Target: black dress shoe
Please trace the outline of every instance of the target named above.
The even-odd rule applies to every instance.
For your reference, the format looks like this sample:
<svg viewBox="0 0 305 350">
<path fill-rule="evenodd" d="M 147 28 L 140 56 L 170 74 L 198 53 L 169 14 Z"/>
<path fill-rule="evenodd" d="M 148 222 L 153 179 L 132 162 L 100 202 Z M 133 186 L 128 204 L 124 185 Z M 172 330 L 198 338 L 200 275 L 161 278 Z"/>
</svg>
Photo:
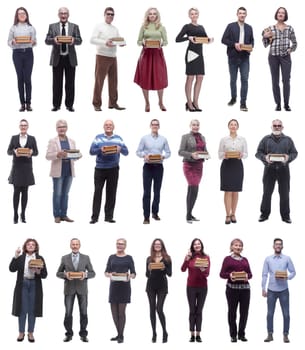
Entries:
<svg viewBox="0 0 305 350">
<path fill-rule="evenodd" d="M 14 215 L 13 221 L 15 225 L 16 224 L 18 223 L 18 215 Z"/>
<path fill-rule="evenodd" d="M 61 108 L 57 107 L 54 107 L 50 110 L 54 112 L 59 110 Z"/>
<path fill-rule="evenodd" d="M 119 343 L 123 343 L 124 341 L 124 337 L 122 336 L 118 336 L 117 342 Z"/>
<path fill-rule="evenodd" d="M 239 336 L 238 339 L 243 342 L 247 342 L 248 341 L 246 337 L 244 336 Z"/>
<path fill-rule="evenodd" d="M 260 222 L 262 222 L 268 220 L 268 217 L 261 215 L 258 220 Z"/>
<path fill-rule="evenodd" d="M 70 112 L 74 112 L 75 111 L 73 107 L 67 107 L 66 109 Z"/>
<path fill-rule="evenodd" d="M 237 338 L 235 337 L 231 337 L 231 342 L 235 342 L 233 343 L 237 342 Z"/>
<path fill-rule="evenodd" d="M 98 112 L 102 111 L 101 107 L 94 107 L 94 110 Z"/>
<path fill-rule="evenodd" d="M 199 221 L 201 220 L 197 218 L 192 215 L 191 218 L 192 221 Z"/>
<path fill-rule="evenodd" d="M 195 342 L 195 337 L 196 336 L 192 335 L 189 341 L 190 342 Z"/>
<path fill-rule="evenodd" d="M 111 106 L 107 107 L 110 109 L 123 110 L 127 109 L 124 107 L 122 107 L 117 104 L 113 105 L 115 106 Z"/>
<path fill-rule="evenodd" d="M 117 341 L 118 340 L 118 336 L 114 336 L 116 337 L 113 337 L 109 340 L 112 341 Z"/>
<path fill-rule="evenodd" d="M 228 102 L 228 106 L 233 106 L 236 102 L 236 98 L 230 98 L 232 99 Z"/>
<path fill-rule="evenodd" d="M 167 343 L 168 339 L 168 334 L 165 330 L 165 332 L 163 332 L 162 342 L 165 343 Z"/>
<path fill-rule="evenodd" d="M 282 221 L 287 223 L 290 224 L 292 223 L 292 220 L 289 218 L 282 218 Z"/>
<path fill-rule="evenodd" d="M 106 219 L 103 221 L 110 223 L 114 223 L 117 222 L 113 219 Z"/>
<path fill-rule="evenodd" d="M 30 103 L 26 104 L 26 110 L 30 112 L 30 111 L 34 111 L 33 110 Z"/>
<path fill-rule="evenodd" d="M 84 336 L 80 337 L 81 341 L 84 342 L 89 342 L 88 338 L 86 337 L 88 336 Z"/>
<path fill-rule="evenodd" d="M 152 339 L 152 343 L 156 343 L 157 338 L 157 334 L 155 333 L 153 333 Z"/>
<path fill-rule="evenodd" d="M 150 220 L 148 219 L 144 219 L 143 224 L 150 224 Z"/>
<path fill-rule="evenodd" d="M 200 335 L 197 335 L 195 339 L 196 339 L 196 342 L 200 342 L 201 344 L 202 340 L 201 338 Z"/>
<path fill-rule="evenodd" d="M 24 112 L 26 108 L 25 105 L 26 104 L 22 104 L 19 110 L 19 112 Z"/>
<path fill-rule="evenodd" d="M 63 340 L 64 342 L 68 342 L 72 340 L 72 336 L 67 335 Z"/>
<path fill-rule="evenodd" d="M 285 105 L 284 108 L 286 111 L 291 111 L 291 109 L 289 105 Z"/>
<path fill-rule="evenodd" d="M 93 224 L 94 224 L 98 222 L 98 220 L 96 219 L 90 219 L 92 220 L 88 223 Z"/>
<path fill-rule="evenodd" d="M 241 104 L 240 107 L 240 111 L 242 111 L 247 112 L 248 110 L 247 106 L 245 105 L 247 104 Z"/>
<path fill-rule="evenodd" d="M 281 111 L 281 105 L 279 104 L 277 104 L 275 110 L 276 111 Z"/>
<path fill-rule="evenodd" d="M 159 216 L 157 215 L 159 214 L 152 214 L 152 218 L 156 220 L 156 221 L 160 221 L 161 220 Z"/>
</svg>

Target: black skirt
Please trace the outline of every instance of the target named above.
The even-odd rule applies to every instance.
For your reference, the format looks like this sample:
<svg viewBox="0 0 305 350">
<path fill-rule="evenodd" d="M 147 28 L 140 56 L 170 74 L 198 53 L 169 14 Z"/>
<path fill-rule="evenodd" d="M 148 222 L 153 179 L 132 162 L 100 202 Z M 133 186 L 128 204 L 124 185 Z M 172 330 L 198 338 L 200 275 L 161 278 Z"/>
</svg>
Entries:
<svg viewBox="0 0 305 350">
<path fill-rule="evenodd" d="M 221 180 L 221 185 L 220 187 L 221 191 L 235 192 L 239 192 L 242 191 L 243 179 L 244 175 L 243 164 L 241 160 L 239 159 L 225 159 L 222 161 L 220 174 Z"/>
</svg>

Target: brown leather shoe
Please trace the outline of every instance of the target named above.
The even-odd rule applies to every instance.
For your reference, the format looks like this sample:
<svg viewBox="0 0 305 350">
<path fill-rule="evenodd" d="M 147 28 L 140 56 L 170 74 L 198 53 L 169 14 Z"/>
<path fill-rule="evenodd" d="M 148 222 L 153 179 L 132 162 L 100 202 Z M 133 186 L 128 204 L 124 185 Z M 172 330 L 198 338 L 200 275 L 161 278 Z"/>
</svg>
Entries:
<svg viewBox="0 0 305 350">
<path fill-rule="evenodd" d="M 59 217 L 55 217 L 54 222 L 56 223 L 60 223 L 61 222 L 61 218 Z"/>
<path fill-rule="evenodd" d="M 62 220 L 60 221 L 73 222 L 75 221 L 71 219 L 67 216 L 66 216 L 60 219 Z"/>
<path fill-rule="evenodd" d="M 123 110 L 127 109 L 124 107 L 122 107 L 117 104 L 116 104 L 112 106 L 107 107 L 110 109 Z"/>
<path fill-rule="evenodd" d="M 287 334 L 284 334 L 283 339 L 284 343 L 289 343 L 290 341 Z"/>
</svg>

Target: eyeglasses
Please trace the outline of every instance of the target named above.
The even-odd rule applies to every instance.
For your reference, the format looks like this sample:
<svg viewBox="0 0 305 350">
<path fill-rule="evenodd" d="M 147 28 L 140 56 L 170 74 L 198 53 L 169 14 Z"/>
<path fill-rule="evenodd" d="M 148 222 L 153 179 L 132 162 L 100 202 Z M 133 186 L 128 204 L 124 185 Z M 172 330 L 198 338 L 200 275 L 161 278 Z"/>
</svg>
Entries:
<svg viewBox="0 0 305 350">
<path fill-rule="evenodd" d="M 107 16 L 112 16 L 113 18 L 114 14 L 115 13 L 106 13 Z"/>
<path fill-rule="evenodd" d="M 273 125 L 274 128 L 281 128 L 283 126 L 281 125 Z"/>
<path fill-rule="evenodd" d="M 29 126 L 25 124 L 21 124 L 20 127 L 27 127 Z"/>
<path fill-rule="evenodd" d="M 63 128 L 67 128 L 67 126 L 65 125 L 61 125 L 63 126 L 57 126 L 58 129 Z"/>
</svg>

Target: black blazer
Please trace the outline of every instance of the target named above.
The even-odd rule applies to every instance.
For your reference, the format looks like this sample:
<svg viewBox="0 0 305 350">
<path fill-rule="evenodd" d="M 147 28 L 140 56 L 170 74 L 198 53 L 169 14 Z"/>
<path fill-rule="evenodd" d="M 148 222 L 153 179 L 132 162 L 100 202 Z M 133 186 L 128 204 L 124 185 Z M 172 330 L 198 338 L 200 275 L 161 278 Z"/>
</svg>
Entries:
<svg viewBox="0 0 305 350">
<path fill-rule="evenodd" d="M 8 179 L 10 184 L 13 184 L 17 186 L 27 186 L 34 185 L 35 183 L 33 172 L 32 163 L 32 157 L 16 157 L 14 150 L 20 147 L 19 139 L 20 135 L 14 135 L 11 139 L 10 143 L 8 147 L 7 154 L 13 156 L 13 160 L 11 172 Z M 33 150 L 32 156 L 38 156 L 38 150 L 35 137 L 33 136 L 27 135 L 27 141 L 25 147 Z"/>
<path fill-rule="evenodd" d="M 223 35 L 221 42 L 227 46 L 227 54 L 229 58 L 240 58 L 249 56 L 250 53 L 247 51 L 237 51 L 235 48 L 235 43 L 239 42 L 240 31 L 240 27 L 237 21 L 232 23 L 228 24 Z M 244 44 L 249 44 L 253 46 L 254 46 L 254 40 L 252 27 L 246 23 L 244 23 L 244 32 L 245 30 L 244 39 Z"/>
<path fill-rule="evenodd" d="M 59 64 L 60 54 L 60 45 L 54 43 L 54 38 L 61 35 L 61 23 L 57 22 L 49 25 L 49 27 L 45 42 L 48 45 L 53 45 L 50 61 L 51 66 L 55 67 Z M 68 51 L 69 61 L 72 67 L 77 66 L 77 58 L 76 54 L 75 45 L 80 45 L 82 42 L 78 25 L 68 22 L 68 35 L 74 37 L 74 42 L 72 45 L 68 45 Z"/>
</svg>

